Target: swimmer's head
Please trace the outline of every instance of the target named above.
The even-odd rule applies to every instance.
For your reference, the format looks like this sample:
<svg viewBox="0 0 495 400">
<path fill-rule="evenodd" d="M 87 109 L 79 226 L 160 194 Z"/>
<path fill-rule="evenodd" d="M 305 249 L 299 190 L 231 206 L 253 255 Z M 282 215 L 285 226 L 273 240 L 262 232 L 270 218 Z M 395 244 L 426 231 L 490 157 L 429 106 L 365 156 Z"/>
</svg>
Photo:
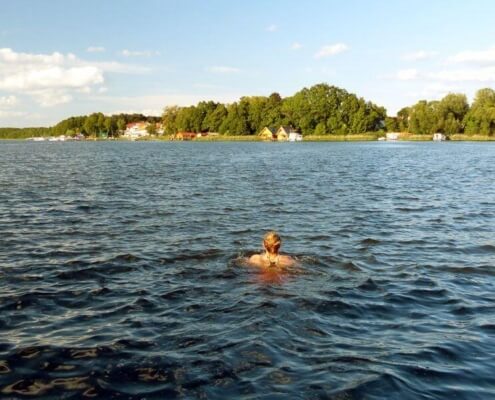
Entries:
<svg viewBox="0 0 495 400">
<path fill-rule="evenodd" d="M 274 254 L 278 254 L 279 249 L 281 245 L 281 239 L 279 235 L 274 231 L 269 231 L 271 232 L 266 233 L 264 237 L 263 242 L 265 248 L 269 253 Z"/>
</svg>

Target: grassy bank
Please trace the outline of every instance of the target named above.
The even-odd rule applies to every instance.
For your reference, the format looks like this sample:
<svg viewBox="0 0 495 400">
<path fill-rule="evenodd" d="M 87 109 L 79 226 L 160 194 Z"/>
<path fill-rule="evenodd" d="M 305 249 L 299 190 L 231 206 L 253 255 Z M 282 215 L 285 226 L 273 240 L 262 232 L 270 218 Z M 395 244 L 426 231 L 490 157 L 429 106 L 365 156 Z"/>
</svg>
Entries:
<svg viewBox="0 0 495 400">
<path fill-rule="evenodd" d="M 481 135 L 472 135 L 460 134 L 456 134 L 451 136 L 450 135 L 450 140 L 455 141 L 495 141 L 495 136 Z"/>
<path fill-rule="evenodd" d="M 226 135 L 220 135 L 216 136 L 208 136 L 197 138 L 196 137 L 195 141 L 205 141 L 209 142 L 224 141 L 261 141 L 259 137 L 256 135 L 232 135 L 234 136 Z"/>
<path fill-rule="evenodd" d="M 376 132 L 370 132 L 362 134 L 338 135 L 310 135 L 304 136 L 303 141 L 330 141 L 334 142 L 353 141 L 374 141 L 378 139 L 378 137 L 383 136 L 383 134 Z"/>
<path fill-rule="evenodd" d="M 404 132 L 400 134 L 399 140 L 402 141 L 432 141 L 433 139 L 433 135 L 429 134 L 425 135 L 408 133 Z"/>
</svg>

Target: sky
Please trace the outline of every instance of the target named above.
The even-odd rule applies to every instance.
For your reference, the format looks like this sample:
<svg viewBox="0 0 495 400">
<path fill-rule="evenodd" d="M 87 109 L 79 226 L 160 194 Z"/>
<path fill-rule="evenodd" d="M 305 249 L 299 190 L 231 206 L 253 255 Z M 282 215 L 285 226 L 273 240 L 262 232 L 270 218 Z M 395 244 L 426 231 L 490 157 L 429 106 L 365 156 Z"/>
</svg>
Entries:
<svg viewBox="0 0 495 400">
<path fill-rule="evenodd" d="M 125 112 L 159 116 L 165 106 L 176 105 L 184 106 L 207 100 L 230 103 L 244 96 L 269 95 L 274 92 L 289 96 L 306 87 L 322 82 L 337 86 L 386 108 L 389 116 L 421 99 L 437 100 L 449 93 L 465 93 L 471 102 L 477 89 L 495 86 L 495 2 L 488 0 L 431 0 L 427 1 L 357 0 L 297 0 L 139 0 L 0 0 L 0 127 L 50 126 L 65 118 L 97 112 L 108 114 Z"/>
</svg>

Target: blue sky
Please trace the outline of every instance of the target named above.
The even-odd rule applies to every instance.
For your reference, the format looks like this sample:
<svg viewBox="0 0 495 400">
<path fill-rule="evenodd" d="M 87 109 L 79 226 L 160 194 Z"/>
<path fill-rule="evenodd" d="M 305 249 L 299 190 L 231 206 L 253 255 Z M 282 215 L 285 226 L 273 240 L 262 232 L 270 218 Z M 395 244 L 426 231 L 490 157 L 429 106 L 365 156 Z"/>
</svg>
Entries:
<svg viewBox="0 0 495 400">
<path fill-rule="evenodd" d="M 338 86 L 385 107 L 390 115 L 420 99 L 438 99 L 450 92 L 463 92 L 471 99 L 478 88 L 495 86 L 495 2 L 478 0 L 468 2 L 451 0 L 409 1 L 319 1 L 302 1 L 170 0 L 87 0 L 83 1 L 65 0 L 0 0 L 0 126 L 28 126 L 51 125 L 66 117 L 100 111 L 105 113 L 136 112 L 159 115 L 166 105 L 188 105 L 207 99 L 231 103 L 244 95 L 268 95 L 273 92 L 288 96 L 305 87 L 322 82 Z"/>
</svg>

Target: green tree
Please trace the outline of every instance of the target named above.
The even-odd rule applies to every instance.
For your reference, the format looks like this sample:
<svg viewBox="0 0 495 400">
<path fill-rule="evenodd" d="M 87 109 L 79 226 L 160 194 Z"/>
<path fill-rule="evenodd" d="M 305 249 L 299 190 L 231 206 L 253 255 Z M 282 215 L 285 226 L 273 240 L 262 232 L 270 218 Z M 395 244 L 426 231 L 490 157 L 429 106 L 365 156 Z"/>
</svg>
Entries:
<svg viewBox="0 0 495 400">
<path fill-rule="evenodd" d="M 116 119 L 110 116 L 107 116 L 106 118 L 105 116 L 104 127 L 105 130 L 109 136 L 114 136 L 117 130 L 117 124 Z"/>
<path fill-rule="evenodd" d="M 156 135 L 157 131 L 156 123 L 152 122 L 147 125 L 146 130 L 148 134 L 148 135 L 152 136 Z"/>
<path fill-rule="evenodd" d="M 437 112 L 438 114 L 438 130 L 448 135 L 450 135 L 463 132 L 463 120 L 469 109 L 469 105 L 466 96 L 463 94 L 456 94 L 452 93 L 445 96 L 438 104 Z"/>
<path fill-rule="evenodd" d="M 203 121 L 202 128 L 203 131 L 214 132 L 219 132 L 221 126 L 228 113 L 225 105 L 221 104 L 217 104 L 214 110 L 208 112 Z"/>
<path fill-rule="evenodd" d="M 106 118 L 104 114 L 102 113 L 97 113 L 97 133 L 105 131 L 105 122 Z"/>
<path fill-rule="evenodd" d="M 126 122 L 124 118 L 120 117 L 117 121 L 117 128 L 120 134 L 121 133 L 126 129 Z"/>
<path fill-rule="evenodd" d="M 388 133 L 389 132 L 395 132 L 399 130 L 399 126 L 398 119 L 397 117 L 387 117 L 385 120 L 385 127 Z"/>
<path fill-rule="evenodd" d="M 233 135 L 245 135 L 249 134 L 249 129 L 247 120 L 247 116 L 243 107 L 240 107 L 238 103 L 231 103 L 227 108 L 227 116 L 223 121 L 220 127 L 220 133 L 224 134 Z"/>
<path fill-rule="evenodd" d="M 175 120 L 177 131 L 195 131 L 196 127 L 197 117 L 196 108 L 197 107 L 193 106 L 188 107 L 180 108 L 177 114 L 176 121 Z"/>
<path fill-rule="evenodd" d="M 167 106 L 164 110 L 162 116 L 162 123 L 164 127 L 164 132 L 169 135 L 174 134 L 178 132 L 177 123 L 177 117 L 179 113 L 180 109 L 177 105 L 172 106 Z"/>
<path fill-rule="evenodd" d="M 282 125 L 286 125 L 287 123 L 283 114 L 282 109 L 283 100 L 279 93 L 274 92 L 267 98 L 263 112 L 263 117 L 261 123 L 257 129 L 261 129 L 266 126 L 269 127 L 274 127 Z M 255 132 L 258 133 L 258 131 Z"/>
<path fill-rule="evenodd" d="M 470 110 L 466 114 L 464 119 L 465 133 L 470 134 L 474 134 L 493 135 L 495 132 L 495 90 L 488 88 L 478 90 Z"/>
<path fill-rule="evenodd" d="M 88 116 L 87 116 L 83 124 L 83 129 L 87 136 L 88 135 L 94 135 L 97 133 L 98 129 L 98 114 L 94 113 Z"/>
<path fill-rule="evenodd" d="M 410 107 L 403 107 L 397 114 L 397 116 L 398 128 L 400 132 L 409 132 L 409 125 Z"/>
<path fill-rule="evenodd" d="M 438 130 L 438 102 L 435 101 L 429 102 L 425 100 L 421 100 L 410 108 L 409 125 L 409 132 L 416 134 L 432 134 Z"/>
<path fill-rule="evenodd" d="M 322 122 L 318 123 L 314 131 L 314 134 L 319 136 L 328 134 L 327 133 L 326 130 L 326 124 L 325 122 Z"/>
</svg>

